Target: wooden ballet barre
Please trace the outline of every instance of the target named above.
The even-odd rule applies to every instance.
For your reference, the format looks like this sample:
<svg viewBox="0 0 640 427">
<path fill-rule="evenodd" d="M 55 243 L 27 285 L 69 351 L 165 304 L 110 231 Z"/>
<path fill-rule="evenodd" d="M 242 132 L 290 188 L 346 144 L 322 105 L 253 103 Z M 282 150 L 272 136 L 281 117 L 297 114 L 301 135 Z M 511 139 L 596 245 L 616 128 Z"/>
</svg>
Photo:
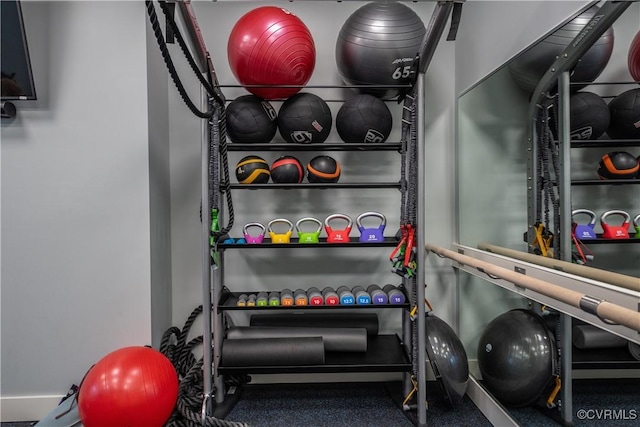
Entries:
<svg viewBox="0 0 640 427">
<path fill-rule="evenodd" d="M 640 332 L 640 313 L 600 299 L 592 296 L 561 287 L 545 281 L 524 275 L 517 272 L 440 247 L 433 245 L 427 244 L 425 249 L 439 256 L 451 259 L 461 264 L 475 268 L 493 279 L 502 279 L 519 286 L 580 309 L 599 318 L 607 323 L 618 324 Z"/>
<path fill-rule="evenodd" d="M 635 291 L 640 293 L 640 278 L 630 276 L 586 266 L 524 252 L 486 243 L 479 243 L 478 248 L 482 250 L 506 256 L 546 267 L 556 270 L 607 283 Z"/>
</svg>

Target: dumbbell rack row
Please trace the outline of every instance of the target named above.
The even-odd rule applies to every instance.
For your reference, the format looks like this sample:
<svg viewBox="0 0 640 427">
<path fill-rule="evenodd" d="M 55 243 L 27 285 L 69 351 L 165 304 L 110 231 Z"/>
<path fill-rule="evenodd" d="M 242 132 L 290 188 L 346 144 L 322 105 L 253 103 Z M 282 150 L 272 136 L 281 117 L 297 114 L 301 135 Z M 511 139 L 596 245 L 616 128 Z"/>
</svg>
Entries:
<svg viewBox="0 0 640 427">
<path fill-rule="evenodd" d="M 254 311 L 265 310 L 269 311 L 282 310 L 316 310 L 339 309 L 409 309 L 410 306 L 408 302 L 393 304 L 389 303 L 381 304 L 358 304 L 314 305 L 308 304 L 303 306 L 297 305 L 286 305 L 246 306 L 239 306 L 238 304 L 241 295 L 257 294 L 255 291 L 239 292 L 232 292 L 225 287 L 222 292 L 218 305 L 219 310 L 231 310 Z M 398 287 L 399 290 L 406 293 L 402 287 Z"/>
</svg>

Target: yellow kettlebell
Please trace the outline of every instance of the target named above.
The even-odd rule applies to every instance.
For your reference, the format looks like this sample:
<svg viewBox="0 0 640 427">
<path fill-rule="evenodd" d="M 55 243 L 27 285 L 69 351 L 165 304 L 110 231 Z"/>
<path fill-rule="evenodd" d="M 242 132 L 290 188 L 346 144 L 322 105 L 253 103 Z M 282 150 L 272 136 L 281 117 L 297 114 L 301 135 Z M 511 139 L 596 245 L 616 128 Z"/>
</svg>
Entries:
<svg viewBox="0 0 640 427">
<path fill-rule="evenodd" d="M 268 233 L 272 243 L 277 244 L 285 244 L 290 243 L 291 236 L 293 231 L 293 224 L 288 220 L 284 218 L 279 218 L 273 220 L 268 223 L 267 228 Z M 276 233 L 273 228 L 274 224 L 278 223 L 282 223 L 288 225 L 288 230 L 283 233 Z"/>
</svg>

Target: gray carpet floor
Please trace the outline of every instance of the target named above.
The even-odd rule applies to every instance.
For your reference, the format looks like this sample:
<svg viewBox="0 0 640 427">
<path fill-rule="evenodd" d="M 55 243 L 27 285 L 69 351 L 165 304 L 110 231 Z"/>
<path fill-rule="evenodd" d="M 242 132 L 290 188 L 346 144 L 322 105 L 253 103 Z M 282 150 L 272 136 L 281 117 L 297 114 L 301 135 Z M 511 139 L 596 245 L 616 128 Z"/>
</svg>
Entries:
<svg viewBox="0 0 640 427">
<path fill-rule="evenodd" d="M 312 427 L 394 427 L 413 426 L 417 422 L 415 411 L 406 412 L 400 409 L 401 391 L 399 383 L 332 383 L 326 384 L 246 385 L 240 398 L 227 415 L 225 419 L 247 423 L 253 427 L 293 427 L 297 426 Z M 615 380 L 573 380 L 573 399 L 574 427 L 635 427 L 640 425 L 640 381 L 633 379 Z M 441 427 L 487 427 L 492 426 L 467 396 L 453 409 L 446 405 L 437 383 L 428 383 L 427 396 L 429 404 L 426 424 Z M 535 407 L 509 409 L 510 414 L 523 427 L 553 427 L 562 425 Z M 575 415 L 581 410 L 609 411 L 609 418 L 582 420 Z M 37 421 L 29 422 L 2 422 L 0 427 L 32 427 Z"/>
</svg>

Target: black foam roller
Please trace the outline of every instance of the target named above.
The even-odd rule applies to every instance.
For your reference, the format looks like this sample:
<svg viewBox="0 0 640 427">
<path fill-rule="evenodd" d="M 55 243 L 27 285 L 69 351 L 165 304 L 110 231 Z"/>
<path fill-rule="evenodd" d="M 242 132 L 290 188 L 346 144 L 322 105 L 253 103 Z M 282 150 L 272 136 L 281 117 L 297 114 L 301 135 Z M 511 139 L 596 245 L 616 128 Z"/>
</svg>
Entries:
<svg viewBox="0 0 640 427">
<path fill-rule="evenodd" d="M 297 327 L 239 326 L 230 328 L 227 332 L 227 340 L 244 339 L 269 338 L 288 338 L 321 337 L 324 342 L 324 350 L 336 352 L 367 352 L 367 334 L 365 328 L 343 328 Z"/>
<path fill-rule="evenodd" d="M 572 340 L 574 346 L 580 349 L 610 348 L 623 347 L 627 346 L 628 340 L 601 329 L 595 326 L 589 325 L 577 325 L 572 328 Z"/>
<path fill-rule="evenodd" d="M 228 367 L 243 366 L 278 366 L 289 365 L 293 366 L 308 365 L 317 365 L 324 364 L 324 344 L 321 337 L 305 337 L 303 338 L 268 338 L 246 339 L 228 339 L 223 342 L 221 354 L 221 364 Z"/>
<path fill-rule="evenodd" d="M 367 331 L 367 335 L 377 335 L 379 328 L 378 316 L 374 313 L 333 313 L 329 314 L 325 313 L 307 313 L 298 314 L 288 313 L 252 314 L 250 320 L 250 326 L 276 326 L 299 327 L 365 328 Z"/>
</svg>

